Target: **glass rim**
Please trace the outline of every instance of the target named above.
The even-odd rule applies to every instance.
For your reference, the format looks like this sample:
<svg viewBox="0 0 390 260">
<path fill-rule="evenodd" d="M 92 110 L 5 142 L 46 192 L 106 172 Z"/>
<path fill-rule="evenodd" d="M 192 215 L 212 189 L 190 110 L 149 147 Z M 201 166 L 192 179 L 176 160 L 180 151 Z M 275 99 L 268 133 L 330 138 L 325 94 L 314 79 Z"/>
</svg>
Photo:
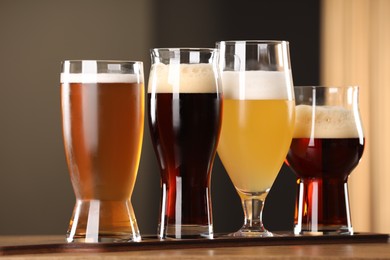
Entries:
<svg viewBox="0 0 390 260">
<path fill-rule="evenodd" d="M 289 41 L 285 40 L 225 40 L 221 41 L 217 41 L 216 44 L 220 44 L 222 43 L 230 45 L 233 44 L 246 44 L 250 45 L 261 44 L 275 44 L 273 45 L 280 44 L 289 44 Z"/>
<path fill-rule="evenodd" d="M 143 61 L 117 60 L 64 60 L 61 62 L 60 83 L 111 83 L 120 82 L 118 83 L 127 82 L 144 82 Z M 115 74 L 115 78 L 111 76 Z"/>
<path fill-rule="evenodd" d="M 357 85 L 344 85 L 340 86 L 332 85 L 296 85 L 298 86 L 294 86 L 294 88 L 302 88 L 321 89 L 330 89 L 334 88 L 341 89 L 355 88 L 359 88 L 359 86 Z"/>
<path fill-rule="evenodd" d="M 217 48 L 208 48 L 184 47 L 180 47 L 176 48 L 152 48 L 151 47 L 150 52 L 164 51 L 165 52 L 189 52 L 193 51 L 204 52 L 214 52 L 218 51 Z"/>
<path fill-rule="evenodd" d="M 143 63 L 143 61 L 133 60 L 114 60 L 116 59 L 108 60 L 103 60 L 85 59 L 72 59 L 70 60 L 62 60 L 61 62 L 62 64 L 69 63 L 73 63 L 88 62 L 105 63 L 134 63 L 132 64 L 139 63 Z"/>
</svg>

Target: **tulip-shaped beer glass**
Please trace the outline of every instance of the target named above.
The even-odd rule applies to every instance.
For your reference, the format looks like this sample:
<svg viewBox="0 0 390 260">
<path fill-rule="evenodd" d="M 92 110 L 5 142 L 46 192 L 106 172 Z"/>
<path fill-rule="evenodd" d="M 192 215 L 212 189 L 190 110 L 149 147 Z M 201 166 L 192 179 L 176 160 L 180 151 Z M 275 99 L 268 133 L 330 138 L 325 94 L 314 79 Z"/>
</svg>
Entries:
<svg viewBox="0 0 390 260">
<path fill-rule="evenodd" d="M 140 241 L 140 235 L 130 199 L 136 179 L 140 157 L 144 125 L 144 87 L 142 62 L 114 61 L 84 61 L 66 61 L 62 63 L 61 84 L 61 94 L 63 129 L 63 134 L 66 156 L 71 179 L 76 198 L 76 203 L 67 234 L 67 242 L 105 242 L 128 241 Z"/>
<path fill-rule="evenodd" d="M 243 227 L 231 236 L 273 236 L 270 232 L 265 229 L 262 222 L 262 211 L 266 197 L 282 165 L 291 142 L 294 124 L 294 97 L 292 75 L 290 66 L 288 42 L 282 41 L 225 41 L 217 43 L 220 54 L 220 65 L 224 98 L 224 113 L 218 153 L 241 199 L 245 217 Z"/>
<path fill-rule="evenodd" d="M 350 173 L 358 164 L 363 152 L 365 140 L 363 133 L 358 104 L 358 87 L 333 87 L 304 86 L 295 88 L 296 106 L 296 123 L 292 143 L 286 161 L 291 168 L 296 174 L 298 179 L 298 189 L 296 201 L 294 234 L 353 234 L 350 212 L 347 181 Z"/>
</svg>

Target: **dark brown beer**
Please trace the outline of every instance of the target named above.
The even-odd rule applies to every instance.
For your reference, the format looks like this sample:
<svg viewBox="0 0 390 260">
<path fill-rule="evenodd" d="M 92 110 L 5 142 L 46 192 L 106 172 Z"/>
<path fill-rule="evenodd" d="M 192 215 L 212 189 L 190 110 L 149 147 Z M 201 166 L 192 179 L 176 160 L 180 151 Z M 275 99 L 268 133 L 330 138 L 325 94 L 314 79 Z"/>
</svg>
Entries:
<svg viewBox="0 0 390 260">
<path fill-rule="evenodd" d="M 312 224 L 313 209 L 317 212 L 316 215 L 319 231 L 324 225 L 329 229 L 333 226 L 346 224 L 349 212 L 346 211 L 346 198 L 348 198 L 345 188 L 347 182 L 348 176 L 357 165 L 363 153 L 364 147 L 364 138 L 293 138 L 287 158 L 287 162 L 294 171 L 299 179 L 297 183 L 301 183 L 303 192 L 302 219 L 302 230 L 310 230 L 309 226 Z M 298 223 L 298 205 L 296 205 L 295 218 L 295 223 Z M 299 198 L 300 189 L 298 189 L 298 196 Z"/>
<path fill-rule="evenodd" d="M 206 226 L 210 225 L 211 210 L 210 192 L 209 188 L 212 166 L 216 151 L 221 124 L 222 98 L 219 93 L 148 93 L 149 105 L 149 120 L 150 130 L 156 154 L 159 162 L 162 186 L 167 192 L 166 207 L 162 210 L 165 220 L 165 225 L 193 225 Z M 162 202 L 162 208 L 166 205 Z"/>
<path fill-rule="evenodd" d="M 63 132 L 66 156 L 73 186 L 77 201 L 76 207 L 68 233 L 73 232 L 72 238 L 85 237 L 87 226 L 87 222 L 93 219 L 91 208 L 95 207 L 97 211 L 96 220 L 99 226 L 99 233 L 103 235 L 106 231 L 112 233 L 119 232 L 125 236 L 132 233 L 131 221 L 128 216 L 133 216 L 130 198 L 136 179 L 141 149 L 143 133 L 144 101 L 144 89 L 142 83 L 70 83 L 61 83 L 61 91 L 63 122 Z M 77 230 L 71 230 L 73 223 Z"/>
</svg>

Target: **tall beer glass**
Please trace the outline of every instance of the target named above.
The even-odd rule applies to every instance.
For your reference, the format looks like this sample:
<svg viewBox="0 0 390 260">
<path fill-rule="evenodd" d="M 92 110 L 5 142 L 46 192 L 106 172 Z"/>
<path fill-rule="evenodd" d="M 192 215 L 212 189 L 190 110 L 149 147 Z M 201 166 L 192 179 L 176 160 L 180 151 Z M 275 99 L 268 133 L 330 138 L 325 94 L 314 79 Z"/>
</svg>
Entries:
<svg viewBox="0 0 390 260">
<path fill-rule="evenodd" d="M 222 100 L 216 60 L 217 54 L 216 49 L 152 49 L 151 53 L 152 63 L 148 87 L 149 125 L 154 148 L 159 164 L 161 176 L 161 195 L 160 218 L 158 232 L 159 238 L 213 238 L 212 212 L 210 190 L 210 178 L 220 132 L 222 108 Z"/>
<path fill-rule="evenodd" d="M 66 61 L 62 62 L 61 85 L 61 95 L 64 143 L 66 156 L 73 188 L 76 196 L 76 203 L 67 234 L 67 242 L 105 242 L 128 241 L 140 241 L 141 239 L 131 202 L 131 197 L 136 179 L 140 157 L 144 125 L 144 91 L 143 66 L 142 62 L 122 61 Z"/>
<path fill-rule="evenodd" d="M 298 180 L 298 190 L 296 202 L 294 234 L 353 234 L 349 205 L 347 180 L 350 173 L 357 165 L 362 155 L 365 141 L 358 106 L 358 87 L 333 87 L 304 86 L 295 88 L 296 104 L 296 124 L 292 143 L 286 160 L 291 169 L 296 173 Z"/>
<path fill-rule="evenodd" d="M 223 41 L 216 44 L 220 51 L 220 67 L 222 75 L 222 84 L 224 95 L 224 114 L 220 140 L 218 148 L 218 153 L 241 199 L 245 217 L 243 227 L 231 236 L 272 236 L 272 233 L 264 228 L 262 220 L 262 211 L 266 197 L 282 165 L 291 142 L 294 124 L 294 97 L 292 75 L 290 66 L 288 42 L 282 41 Z"/>
</svg>

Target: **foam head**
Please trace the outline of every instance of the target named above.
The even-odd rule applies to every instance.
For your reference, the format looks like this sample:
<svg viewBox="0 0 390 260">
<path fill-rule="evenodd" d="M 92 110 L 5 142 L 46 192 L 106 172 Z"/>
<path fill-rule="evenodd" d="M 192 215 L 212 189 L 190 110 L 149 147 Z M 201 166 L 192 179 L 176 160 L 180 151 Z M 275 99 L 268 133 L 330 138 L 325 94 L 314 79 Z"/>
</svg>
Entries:
<svg viewBox="0 0 390 260">
<path fill-rule="evenodd" d="M 61 77 L 60 79 L 61 83 L 143 83 L 143 79 L 141 75 L 133 74 L 108 73 L 61 73 Z"/>
<path fill-rule="evenodd" d="M 294 134 L 294 138 L 354 138 L 359 137 L 359 126 L 356 122 L 355 116 L 352 110 L 349 110 L 342 107 L 330 106 L 316 106 L 314 112 L 312 106 L 306 105 L 298 105 L 296 108 L 296 117 Z M 314 121 L 312 120 L 314 115 Z"/>
<path fill-rule="evenodd" d="M 230 99 L 252 100 L 261 99 L 276 99 L 293 100 L 293 91 L 291 73 L 287 73 L 280 71 L 224 71 L 222 74 L 222 85 L 225 98 Z"/>
<path fill-rule="evenodd" d="M 218 91 L 218 85 L 217 80 L 213 66 L 210 64 L 154 64 L 151 69 L 148 87 L 148 92 L 161 93 L 214 93 Z"/>
</svg>

